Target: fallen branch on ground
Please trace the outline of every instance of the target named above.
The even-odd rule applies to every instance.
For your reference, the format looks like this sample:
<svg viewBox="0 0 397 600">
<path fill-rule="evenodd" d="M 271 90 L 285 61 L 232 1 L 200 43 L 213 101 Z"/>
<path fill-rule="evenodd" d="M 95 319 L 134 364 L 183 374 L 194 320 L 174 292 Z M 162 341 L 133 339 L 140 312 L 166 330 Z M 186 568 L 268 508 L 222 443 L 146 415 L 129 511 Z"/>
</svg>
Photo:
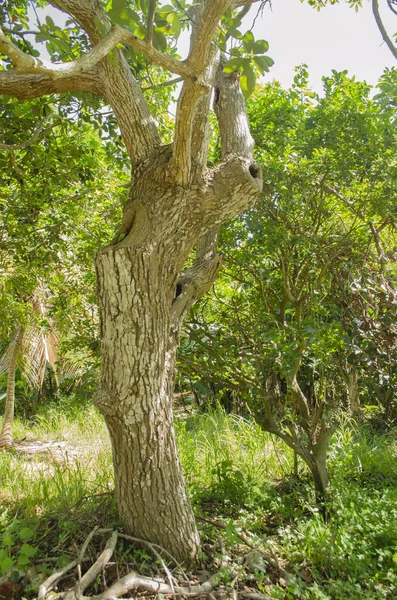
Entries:
<svg viewBox="0 0 397 600">
<path fill-rule="evenodd" d="M 105 548 L 95 562 L 82 577 L 79 576 L 78 580 L 71 589 L 52 595 L 52 599 L 73 600 L 112 600 L 134 591 L 146 591 L 156 594 L 179 596 L 195 596 L 211 592 L 220 582 L 230 569 L 223 563 L 220 570 L 203 583 L 191 585 L 188 580 L 186 586 L 177 585 L 172 576 L 162 557 L 161 552 L 169 553 L 156 544 L 152 544 L 142 539 L 113 531 L 106 544 Z M 145 545 L 160 562 L 166 574 L 169 584 L 162 580 L 144 576 L 132 571 L 114 583 L 107 589 L 97 596 L 84 596 L 84 592 L 96 579 L 99 574 L 104 571 L 112 557 L 117 543 L 118 538 L 124 539 Z M 78 567 L 80 575 L 81 564 L 89 544 L 95 535 L 111 532 L 111 530 L 94 528 L 90 533 L 82 546 L 77 559 L 71 562 L 61 570 L 51 575 L 39 588 L 38 600 L 44 600 L 62 578 L 74 568 Z M 179 563 L 171 557 L 179 569 Z"/>
</svg>

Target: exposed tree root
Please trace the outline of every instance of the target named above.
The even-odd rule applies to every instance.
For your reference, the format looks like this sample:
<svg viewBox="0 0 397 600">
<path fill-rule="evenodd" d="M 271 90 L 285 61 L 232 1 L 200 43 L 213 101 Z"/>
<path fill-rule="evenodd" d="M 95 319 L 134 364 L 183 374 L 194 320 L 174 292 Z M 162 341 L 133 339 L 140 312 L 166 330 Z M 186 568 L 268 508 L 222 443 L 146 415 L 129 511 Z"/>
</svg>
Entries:
<svg viewBox="0 0 397 600">
<path fill-rule="evenodd" d="M 221 543 L 224 558 L 218 571 L 201 584 L 190 584 L 189 580 L 179 564 L 169 553 L 159 546 L 138 538 L 107 529 L 94 528 L 90 533 L 81 547 L 78 557 L 59 571 L 52 574 L 39 588 L 38 600 L 46 600 L 51 592 L 51 600 L 113 600 L 134 592 L 143 591 L 153 594 L 158 594 L 174 596 L 198 596 L 204 594 L 213 596 L 212 592 L 216 593 L 216 589 L 225 577 L 232 578 L 235 574 Z M 161 565 L 166 577 L 167 581 L 160 578 L 143 576 L 135 571 L 131 571 L 110 585 L 107 589 L 96 595 L 85 595 L 86 590 L 97 580 L 98 575 L 104 572 L 114 553 L 119 538 L 144 545 Z M 104 549 L 90 568 L 81 577 L 81 565 L 85 558 L 86 551 L 92 539 L 96 535 L 110 534 Z M 63 591 L 53 592 L 62 578 L 76 568 L 77 570 L 77 581 L 71 588 Z M 187 582 L 186 585 L 181 585 L 173 576 L 162 557 L 165 553 L 174 563 Z M 242 592 L 240 595 L 248 600 L 270 600 L 266 595 Z"/>
</svg>

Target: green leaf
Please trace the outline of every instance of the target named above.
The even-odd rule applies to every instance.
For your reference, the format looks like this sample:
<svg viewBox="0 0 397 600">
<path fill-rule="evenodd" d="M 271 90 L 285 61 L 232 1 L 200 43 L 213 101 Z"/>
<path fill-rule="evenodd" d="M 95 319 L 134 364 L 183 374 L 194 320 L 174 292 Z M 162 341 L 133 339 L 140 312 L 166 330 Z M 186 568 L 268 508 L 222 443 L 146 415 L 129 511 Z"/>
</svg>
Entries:
<svg viewBox="0 0 397 600">
<path fill-rule="evenodd" d="M 255 87 L 256 81 L 256 77 L 254 71 L 250 65 L 246 64 L 242 75 L 240 78 L 240 82 L 241 88 L 245 97 L 248 98 L 252 93 Z"/>
<path fill-rule="evenodd" d="M 237 57 L 231 59 L 225 63 L 223 68 L 224 72 L 229 73 L 235 72 L 238 71 L 242 72 L 245 67 L 247 61 L 248 60 L 243 58 Z"/>
<path fill-rule="evenodd" d="M 14 564 L 13 560 L 9 557 L 7 556 L 2 560 L 0 564 L 1 570 L 4 573 L 10 569 Z"/>
<path fill-rule="evenodd" d="M 117 51 L 116 49 L 113 49 L 108 55 L 107 57 L 109 61 L 110 64 L 115 68 L 117 68 L 118 64 L 118 60 Z"/>
<path fill-rule="evenodd" d="M 144 27 L 141 23 L 135 30 L 135 35 L 141 39 L 144 39 L 146 35 L 146 27 Z"/>
<path fill-rule="evenodd" d="M 35 38 L 37 43 L 47 41 L 48 39 L 48 35 L 42 32 L 37 34 L 36 34 Z"/>
<path fill-rule="evenodd" d="M 25 543 L 21 546 L 19 553 L 24 556 L 29 557 L 29 558 L 34 556 L 37 552 L 37 548 L 30 545 L 31 544 Z"/>
<path fill-rule="evenodd" d="M 112 7 L 110 11 L 108 12 L 120 13 L 126 6 L 126 0 L 112 0 Z"/>
<path fill-rule="evenodd" d="M 255 40 L 253 33 L 251 32 L 253 31 L 247 31 L 244 35 L 242 39 L 243 39 L 243 45 L 247 52 L 252 52 Z"/>
<path fill-rule="evenodd" d="M 234 47 L 230 49 L 230 55 L 232 55 L 234 57 L 240 57 L 241 55 L 241 48 L 237 47 Z"/>
<path fill-rule="evenodd" d="M 262 54 L 267 52 L 269 48 L 269 43 L 265 40 L 258 40 L 254 42 L 252 49 L 253 53 L 258 54 Z"/>
<path fill-rule="evenodd" d="M 274 62 L 271 58 L 262 56 L 254 56 L 254 58 L 253 59 L 259 69 L 262 75 L 265 72 L 269 72 L 269 67 L 273 65 L 275 63 Z"/>
<path fill-rule="evenodd" d="M 14 539 L 12 535 L 7 531 L 5 531 L 2 537 L 2 545 L 7 547 L 11 547 L 13 545 L 14 541 Z"/>
<path fill-rule="evenodd" d="M 174 12 L 167 15 L 167 21 L 171 26 L 171 31 L 176 38 L 179 37 L 181 30 L 181 25 L 179 17 L 177 13 L 175 12 Z"/>
<path fill-rule="evenodd" d="M 136 25 L 140 23 L 140 18 L 138 14 L 129 7 L 124 7 L 123 9 L 115 11 L 112 8 L 108 13 L 113 22 L 120 25 L 125 26 L 129 26 Z"/>
<path fill-rule="evenodd" d="M 23 567 L 29 564 L 30 560 L 28 556 L 24 555 L 20 555 L 18 558 L 17 566 Z"/>
<path fill-rule="evenodd" d="M 243 35 L 240 31 L 240 30 L 233 28 L 232 28 L 228 30 L 228 33 L 234 38 L 240 40 L 243 36 Z"/>
<path fill-rule="evenodd" d="M 52 29 L 56 28 L 55 27 L 55 25 L 51 17 L 50 16 L 46 16 L 46 19 L 45 19 L 48 26 Z"/>
<path fill-rule="evenodd" d="M 101 34 L 101 35 L 105 35 L 106 31 L 105 25 L 102 22 L 98 17 L 99 16 L 95 16 L 94 19 L 94 23 L 97 29 Z"/>
<path fill-rule="evenodd" d="M 27 527 L 24 527 L 20 530 L 19 535 L 19 536 L 22 541 L 27 540 L 33 537 L 34 533 L 34 531 Z"/>
<path fill-rule="evenodd" d="M 160 50 L 164 52 L 167 48 L 167 41 L 166 37 L 163 32 L 159 31 L 156 27 L 153 32 L 153 44 L 155 48 Z"/>
<path fill-rule="evenodd" d="M 164 5 L 166 6 L 159 7 L 158 12 L 161 14 L 165 14 L 172 13 L 176 10 L 175 9 L 172 5 Z"/>
</svg>

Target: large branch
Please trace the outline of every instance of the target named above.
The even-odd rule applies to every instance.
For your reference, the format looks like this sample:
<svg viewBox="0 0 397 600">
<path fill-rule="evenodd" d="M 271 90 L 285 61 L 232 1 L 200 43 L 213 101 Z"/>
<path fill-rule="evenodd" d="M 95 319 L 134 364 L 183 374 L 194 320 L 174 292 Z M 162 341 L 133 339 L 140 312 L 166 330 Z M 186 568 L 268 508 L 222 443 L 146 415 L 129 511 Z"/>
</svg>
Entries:
<svg viewBox="0 0 397 600">
<path fill-rule="evenodd" d="M 237 154 L 251 159 L 253 155 L 254 141 L 251 135 L 249 121 L 244 98 L 240 88 L 240 76 L 238 72 L 227 74 L 223 71 L 224 60 L 222 60 L 218 69 L 214 102 L 214 109 L 219 125 L 221 141 L 221 152 L 223 158 L 233 154 Z"/>
<path fill-rule="evenodd" d="M 193 72 L 198 74 L 202 72 L 208 62 L 210 47 L 213 40 L 222 16 L 230 4 L 230 0 L 202 0 L 201 4 L 203 8 L 194 33 L 192 37 L 187 63 L 189 67 Z"/>
<path fill-rule="evenodd" d="M 137 82 L 122 52 L 115 49 L 117 64 L 113 64 L 108 60 L 101 61 L 102 71 L 100 79 L 100 92 L 106 99 L 112 107 L 116 115 L 127 149 L 132 161 L 140 160 L 155 150 L 160 144 L 160 137 L 156 125 Z M 110 30 L 111 24 L 101 3 L 97 0 L 50 0 L 51 4 L 73 17 L 87 34 L 94 45 L 99 43 L 102 37 L 97 25 L 99 19 L 106 32 Z M 131 32 L 122 28 L 118 28 L 119 34 L 122 38 L 121 43 L 134 44 L 137 50 L 141 51 L 141 46 L 144 42 L 135 38 Z"/>
<path fill-rule="evenodd" d="M 20 74 L 14 68 L 7 71 L 0 71 L 0 94 L 17 98 L 22 100 L 36 98 L 47 95 L 57 93 L 83 91 L 94 93 L 100 93 L 100 87 L 97 69 L 91 71 L 86 73 L 54 80 L 45 75 L 35 74 Z"/>
<path fill-rule="evenodd" d="M 192 127 L 192 136 L 190 152 L 191 154 L 191 162 L 189 166 L 191 169 L 191 176 L 192 180 L 199 179 L 202 175 L 207 163 L 209 142 L 211 133 L 210 128 L 210 114 L 211 96 L 215 78 L 219 57 L 219 51 L 216 45 L 212 43 L 212 52 L 210 56 L 209 66 L 204 71 L 203 78 L 208 87 L 205 93 L 201 96 L 197 102 Z"/>
<path fill-rule="evenodd" d="M 195 114 L 199 114 L 198 107 L 200 98 L 204 97 L 200 107 L 200 112 L 205 110 L 208 116 L 208 101 L 211 91 L 217 57 L 214 51 L 210 57 L 211 47 L 221 18 L 226 9 L 230 4 L 230 0 L 202 0 L 201 3 L 197 3 L 193 15 L 194 22 L 189 54 L 186 64 L 189 71 L 193 76 L 185 80 L 178 102 L 174 137 L 173 156 L 171 162 L 171 169 L 175 182 L 183 186 L 191 180 L 191 174 L 192 138 L 195 131 Z M 204 121 L 198 155 L 201 164 L 203 160 L 203 142 L 207 139 L 205 130 L 207 126 Z"/>
<path fill-rule="evenodd" d="M 203 204 L 202 233 L 236 216 L 251 207 L 257 200 L 263 188 L 262 172 L 259 164 L 251 159 L 240 156 L 230 155 L 226 160 L 209 172 L 209 181 Z"/>
<path fill-rule="evenodd" d="M 215 280 L 221 267 L 223 260 L 217 251 L 219 228 L 217 227 L 204 234 L 197 244 L 196 249 L 196 259 L 190 267 L 183 271 L 178 281 L 176 288 L 176 297 L 173 304 L 174 316 L 174 324 L 176 331 L 179 331 L 188 310 L 208 291 Z"/>
<path fill-rule="evenodd" d="M 17 73 L 34 75 L 35 74 L 45 75 L 54 80 L 67 77 L 77 76 L 85 72 L 89 72 L 119 43 L 123 42 L 125 35 L 123 28 L 115 26 L 94 46 L 92 50 L 82 56 L 78 59 L 74 61 L 63 63 L 53 63 L 45 61 L 27 54 L 20 50 L 12 41 L 8 40 L 0 27 L 0 51 L 11 59 L 13 63 Z"/>
</svg>

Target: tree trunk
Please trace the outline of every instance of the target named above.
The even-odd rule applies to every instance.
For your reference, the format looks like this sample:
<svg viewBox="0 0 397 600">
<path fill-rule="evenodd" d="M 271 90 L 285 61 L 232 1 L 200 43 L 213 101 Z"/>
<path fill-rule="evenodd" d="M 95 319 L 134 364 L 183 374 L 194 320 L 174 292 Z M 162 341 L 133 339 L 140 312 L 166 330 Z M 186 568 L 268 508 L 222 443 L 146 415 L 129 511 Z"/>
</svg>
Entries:
<svg viewBox="0 0 397 600">
<path fill-rule="evenodd" d="M 120 517 L 126 531 L 164 547 L 179 561 L 189 563 L 198 553 L 199 539 L 191 506 L 188 498 L 177 451 L 173 423 L 172 398 L 174 387 L 175 362 L 179 333 L 173 326 L 172 306 L 175 293 L 175 274 L 170 273 L 169 262 L 158 249 L 146 247 L 146 251 L 129 246 L 119 248 L 112 246 L 102 251 L 97 258 L 98 291 L 101 315 L 102 353 L 102 368 L 101 387 L 96 402 L 106 420 L 112 443 L 117 503 Z"/>
<path fill-rule="evenodd" d="M 354 417 L 360 415 L 361 411 L 358 382 L 358 374 L 357 370 L 353 368 L 350 372 L 345 372 L 345 379 L 347 388 L 347 392 L 349 407 L 351 412 Z"/>
<path fill-rule="evenodd" d="M 313 477 L 317 504 L 319 507 L 325 519 L 326 517 L 326 508 L 325 504 L 327 499 L 327 494 L 330 481 L 327 466 L 327 451 L 329 439 L 329 435 L 322 437 L 316 444 L 311 447 L 310 456 L 310 460 L 306 461 L 311 471 Z"/>
<path fill-rule="evenodd" d="M 24 327 L 19 327 L 15 337 L 9 360 L 7 375 L 6 399 L 4 416 L 0 438 L 0 447 L 8 448 L 12 447 L 13 441 L 12 428 L 14 416 L 15 400 L 15 378 L 18 356 L 21 349 L 24 332 Z"/>
</svg>

